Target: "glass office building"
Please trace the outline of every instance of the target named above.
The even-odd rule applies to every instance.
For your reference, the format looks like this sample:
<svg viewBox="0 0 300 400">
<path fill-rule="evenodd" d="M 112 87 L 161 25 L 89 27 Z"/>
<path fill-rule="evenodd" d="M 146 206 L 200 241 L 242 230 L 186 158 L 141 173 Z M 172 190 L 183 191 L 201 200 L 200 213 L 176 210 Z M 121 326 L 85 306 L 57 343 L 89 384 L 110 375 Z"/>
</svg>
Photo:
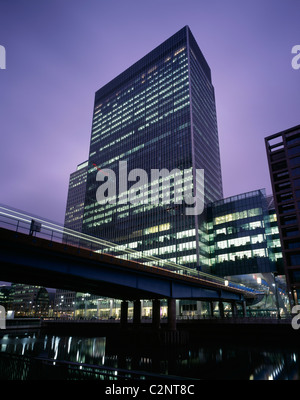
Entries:
<svg viewBox="0 0 300 400">
<path fill-rule="evenodd" d="M 73 230 L 77 232 L 81 232 L 86 188 L 88 162 L 86 161 L 77 165 L 76 170 L 70 174 L 68 191 L 64 225 L 65 228 Z M 72 316 L 75 312 L 75 304 L 76 292 L 60 289 L 56 289 L 55 302 L 54 310 L 57 316 Z M 70 245 L 79 246 L 79 239 L 69 235 L 66 233 L 63 237 L 63 242 Z"/>
<path fill-rule="evenodd" d="M 209 67 L 189 28 L 185 27 L 96 92 L 95 96 L 89 157 L 86 168 L 86 189 L 83 213 L 82 232 L 118 244 L 113 248 L 109 246 L 97 250 L 125 257 L 125 251 L 135 251 L 129 258 L 144 261 L 147 256 L 151 265 L 165 265 L 156 260 L 166 260 L 191 268 L 197 268 L 213 274 L 250 285 L 264 287 L 269 298 L 264 300 L 266 308 L 273 309 L 275 295 L 273 283 L 282 296 L 281 309 L 285 309 L 285 280 L 282 276 L 282 256 L 276 214 L 272 197 L 267 197 L 263 189 L 223 199 L 218 135 L 214 91 Z M 89 308 L 99 316 L 117 316 L 118 312 L 113 299 L 100 300 L 96 297 L 87 298 L 78 293 L 76 304 L 76 313 L 84 316 Z M 198 193 L 203 200 L 203 212 L 192 214 L 194 204 L 188 201 L 187 192 L 191 197 Z M 181 312 L 198 312 L 198 304 L 180 302 Z M 196 171 L 204 171 L 204 182 L 201 175 Z"/>
<path fill-rule="evenodd" d="M 84 204 L 86 188 L 87 170 L 88 162 L 86 161 L 77 166 L 76 170 L 70 175 L 68 192 L 66 208 L 64 226 L 69 229 L 76 230 L 74 231 L 80 232 L 82 228 L 82 224 Z"/>
<path fill-rule="evenodd" d="M 25 284 L 13 283 L 11 285 L 11 309 L 15 312 L 15 316 L 31 316 L 33 317 L 48 316 L 51 311 L 49 307 L 51 307 L 50 294 L 45 287 L 29 285 Z"/>
<path fill-rule="evenodd" d="M 271 227 L 270 220 L 275 218 L 274 214 L 269 213 L 268 204 L 264 189 L 246 193 L 220 200 L 209 205 L 208 210 L 208 222 L 210 237 L 210 250 L 212 257 L 211 273 L 219 276 L 234 275 L 262 272 L 269 272 L 277 270 L 275 255 L 273 251 L 274 244 L 272 242 L 275 236 L 271 236 Z"/>
<path fill-rule="evenodd" d="M 300 304 L 300 125 L 299 125 L 265 138 L 265 142 L 275 206 L 278 217 L 278 223 L 286 277 L 290 296 L 291 304 Z"/>
<path fill-rule="evenodd" d="M 95 93 L 95 98 L 87 177 L 87 183 L 82 232 L 123 245 L 145 256 L 164 258 L 192 268 L 204 268 L 209 266 L 209 251 L 205 226 L 205 216 L 202 212 L 197 215 L 188 215 L 194 206 L 190 200 L 198 190 L 205 204 L 223 198 L 215 100 L 210 69 L 189 28 L 186 26 Z M 111 186 L 107 187 L 106 198 L 102 203 L 97 200 L 98 189 L 110 179 Z M 137 188 L 138 176 L 130 173 L 137 171 L 148 178 L 141 180 L 142 184 Z M 204 185 L 202 175 L 197 175 L 196 170 L 204 170 Z"/>
<path fill-rule="evenodd" d="M 266 196 L 265 189 L 259 189 L 217 201 L 208 205 L 207 220 L 209 237 L 211 273 L 237 283 L 245 284 L 250 287 L 255 287 L 264 291 L 265 295 L 258 304 L 253 305 L 250 310 L 257 315 L 267 315 L 280 313 L 285 314 L 289 307 L 289 302 L 284 271 L 277 217 L 274 205 L 273 196 Z"/>
</svg>

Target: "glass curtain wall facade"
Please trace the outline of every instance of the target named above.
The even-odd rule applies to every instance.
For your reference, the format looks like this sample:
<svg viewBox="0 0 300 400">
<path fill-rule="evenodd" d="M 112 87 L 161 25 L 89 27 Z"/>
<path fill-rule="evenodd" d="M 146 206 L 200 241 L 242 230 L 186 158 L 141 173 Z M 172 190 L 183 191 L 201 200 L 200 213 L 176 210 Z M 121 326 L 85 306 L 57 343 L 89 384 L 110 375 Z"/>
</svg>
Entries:
<svg viewBox="0 0 300 400">
<path fill-rule="evenodd" d="M 278 217 L 278 221 L 284 264 L 291 304 L 300 304 L 300 125 L 299 125 L 265 138 L 266 148 L 275 207 Z"/>
<path fill-rule="evenodd" d="M 264 189 L 246 193 L 231 197 L 212 203 L 208 208 L 208 221 L 210 237 L 210 248 L 212 256 L 211 272 L 217 276 L 248 274 L 262 272 L 270 272 L 276 270 L 276 264 L 272 241 L 275 238 L 270 236 L 271 229 L 269 209 Z"/>
<path fill-rule="evenodd" d="M 80 233 L 82 229 L 82 225 L 84 206 L 87 177 L 87 172 L 88 162 L 86 161 L 79 164 L 74 172 L 70 174 L 68 192 L 65 216 L 64 227 L 73 230 Z M 55 302 L 54 310 L 57 316 L 73 316 L 75 312 L 75 304 L 76 292 L 60 289 L 56 289 Z M 67 234 L 65 234 L 63 238 L 64 243 L 72 245 L 79 245 L 79 239 L 73 237 Z"/>
<path fill-rule="evenodd" d="M 81 233 L 84 205 L 86 188 L 87 172 L 87 168 L 88 162 L 86 161 L 77 166 L 77 170 L 70 175 L 67 202 L 66 208 L 64 225 L 65 227 L 76 231 Z"/>
<path fill-rule="evenodd" d="M 30 316 L 35 317 L 44 316 L 48 316 L 49 311 L 50 299 L 49 294 L 46 288 L 38 286 L 35 286 L 24 284 L 11 283 L 11 290 L 12 308 L 16 316 Z"/>
<path fill-rule="evenodd" d="M 266 232 L 266 236 L 268 245 L 271 250 L 269 253 L 269 257 L 273 263 L 274 261 L 276 265 L 276 272 L 284 276 L 285 272 L 284 267 L 282 250 L 279 231 L 278 220 L 273 196 L 268 195 L 266 199 L 268 206 L 268 223 L 265 230 Z"/>
<path fill-rule="evenodd" d="M 262 290 L 265 294 L 259 303 L 253 305 L 249 310 L 255 315 L 286 314 L 289 307 L 289 302 L 283 265 L 279 231 L 277 221 L 277 217 L 272 196 L 266 196 L 265 189 L 262 189 L 230 197 L 213 203 L 208 206 L 208 226 L 211 260 L 211 273 L 232 281 Z"/>
<path fill-rule="evenodd" d="M 197 184 L 201 185 L 201 192 L 206 203 L 222 198 L 222 185 L 214 90 L 211 80 L 210 70 L 188 26 L 178 32 L 102 88 L 96 92 L 91 136 L 83 226 L 83 232 L 101 238 L 123 245 L 145 256 L 155 256 L 167 259 L 192 268 L 209 266 L 208 246 L 203 215 L 186 215 L 186 210 L 189 206 L 185 203 L 184 190 L 191 190 L 194 195 Z M 116 191 L 104 204 L 99 204 L 96 196 L 97 190 L 102 183 L 97 180 L 102 170 L 108 168 L 115 173 Z M 124 189 L 129 172 L 138 169 L 145 171 L 149 180 L 137 189 L 134 178 Z M 204 169 L 204 189 L 202 182 L 196 182 L 195 169 Z M 170 173 L 153 178 L 152 169 L 165 170 Z M 122 166 L 125 179 L 119 181 L 121 173 L 119 162 L 126 162 L 126 168 Z M 159 190 L 153 203 L 152 193 L 153 185 L 158 185 Z M 162 194 L 169 190 L 170 198 L 166 200 Z M 135 202 L 125 201 L 132 196 L 137 200 Z M 178 197 L 182 199 L 182 204 L 177 204 Z M 130 191 L 132 184 L 136 187 Z"/>
</svg>

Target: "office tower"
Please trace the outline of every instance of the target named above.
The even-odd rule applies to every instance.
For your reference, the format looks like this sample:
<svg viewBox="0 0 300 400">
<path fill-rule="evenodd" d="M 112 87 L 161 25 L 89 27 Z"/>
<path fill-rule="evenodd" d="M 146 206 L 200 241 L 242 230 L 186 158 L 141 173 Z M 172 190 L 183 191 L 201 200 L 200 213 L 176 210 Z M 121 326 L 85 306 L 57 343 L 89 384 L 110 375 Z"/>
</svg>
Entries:
<svg viewBox="0 0 300 400">
<path fill-rule="evenodd" d="M 36 286 L 24 284 L 11 283 L 11 294 L 12 308 L 16 316 L 48 316 L 50 303 L 50 297 L 49 293 L 46 288 L 40 286 Z"/>
<path fill-rule="evenodd" d="M 283 258 L 280 237 L 278 224 L 278 220 L 276 211 L 275 206 L 273 195 L 267 195 L 266 199 L 268 207 L 268 211 L 269 217 L 267 218 L 268 222 L 266 226 L 266 232 L 267 242 L 270 249 L 269 256 L 271 260 L 275 262 L 276 266 L 276 272 L 281 275 L 285 277 L 285 271 L 283 262 Z"/>
<path fill-rule="evenodd" d="M 300 125 L 299 125 L 265 138 L 265 142 L 275 206 L 278 217 L 278 221 L 285 271 L 291 304 L 300 304 Z"/>
<path fill-rule="evenodd" d="M 188 26 L 186 26 L 96 92 L 95 98 L 88 167 L 86 195 L 84 210 L 83 232 L 104 239 L 121 244 L 146 256 L 164 258 L 194 268 L 198 267 L 204 269 L 208 266 L 208 251 L 203 212 L 198 215 L 189 215 L 194 205 L 188 202 L 185 189 L 194 197 L 198 189 L 206 204 L 222 197 L 222 184 L 214 89 L 211 78 L 211 71 Z M 116 190 L 107 195 L 106 203 L 97 201 L 97 194 L 104 181 L 111 178 L 111 185 L 115 182 Z M 144 171 L 149 180 L 141 180 L 143 184 L 132 194 L 131 188 L 136 185 L 140 178 L 128 176 L 137 169 Z M 169 176 L 152 175 L 154 169 L 160 171 L 164 169 L 170 172 Z M 204 170 L 204 189 L 201 176 L 196 174 L 196 170 Z M 169 190 L 170 200 L 162 196 Z M 152 196 L 155 191 L 159 184 L 159 194 Z"/>
<path fill-rule="evenodd" d="M 11 309 L 11 305 L 12 299 L 11 301 L 12 295 L 12 289 L 10 285 L 0 284 L 0 305 L 5 307 L 6 310 L 10 310 Z"/>
<path fill-rule="evenodd" d="M 87 171 L 88 162 L 86 161 L 79 164 L 74 172 L 70 174 L 66 208 L 64 226 L 65 228 L 73 230 L 77 232 L 81 232 L 82 228 L 83 213 L 86 187 Z M 76 292 L 61 289 L 57 289 L 55 296 L 55 304 L 54 308 L 56 315 L 69 316 L 73 316 L 75 311 L 75 306 Z M 63 242 L 72 245 L 79 245 L 79 239 L 69 235 L 66 232 L 63 237 Z"/>
<path fill-rule="evenodd" d="M 87 170 L 88 162 L 86 161 L 77 166 L 76 172 L 71 173 L 69 181 L 69 186 L 67 200 L 65 216 L 64 227 L 70 229 L 81 232 L 83 215 L 85 194 L 86 188 Z"/>
</svg>

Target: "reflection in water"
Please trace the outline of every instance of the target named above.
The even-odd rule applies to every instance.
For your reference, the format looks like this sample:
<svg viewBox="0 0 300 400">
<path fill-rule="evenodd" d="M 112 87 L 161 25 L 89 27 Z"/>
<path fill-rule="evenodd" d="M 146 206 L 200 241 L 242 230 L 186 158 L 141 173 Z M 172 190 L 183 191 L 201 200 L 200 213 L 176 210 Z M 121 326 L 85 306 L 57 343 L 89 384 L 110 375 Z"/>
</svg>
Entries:
<svg viewBox="0 0 300 400">
<path fill-rule="evenodd" d="M 104 365 L 105 355 L 105 347 L 106 339 L 102 337 L 98 338 L 85 338 L 44 335 L 40 335 L 39 333 L 25 334 L 16 335 L 12 334 L 5 334 L 0 339 L 0 352 L 4 352 L 22 355 L 39 356 L 49 358 L 56 360 L 63 360 L 67 361 L 91 364 Z"/>
<path fill-rule="evenodd" d="M 104 366 L 173 375 L 201 379 L 239 379 L 262 380 L 299 380 L 300 376 L 299 372 L 300 360 L 298 350 L 278 350 L 274 348 L 263 349 L 242 346 L 207 344 L 195 345 L 183 348 L 161 348 L 155 349 L 137 348 L 133 345 L 124 346 L 113 343 L 103 337 L 82 337 L 47 335 L 38 332 L 34 333 L 5 334 L 0 337 L 0 352 L 43 357 L 60 360 Z"/>
</svg>

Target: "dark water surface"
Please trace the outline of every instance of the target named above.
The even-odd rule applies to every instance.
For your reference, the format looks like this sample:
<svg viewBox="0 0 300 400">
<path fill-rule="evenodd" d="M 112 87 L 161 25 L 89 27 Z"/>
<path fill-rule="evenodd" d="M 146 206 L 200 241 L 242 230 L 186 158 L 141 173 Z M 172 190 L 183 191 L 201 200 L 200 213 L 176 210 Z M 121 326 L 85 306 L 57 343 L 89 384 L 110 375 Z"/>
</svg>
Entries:
<svg viewBox="0 0 300 400">
<path fill-rule="evenodd" d="M 126 345 L 113 341 L 105 337 L 82 337 L 47 334 L 38 331 L 29 333 L 1 333 L 0 340 L 0 352 L 20 355 L 41 356 L 53 359 L 89 364 L 172 375 L 189 378 L 217 380 L 222 379 L 228 380 L 232 379 L 255 380 L 300 380 L 300 346 L 294 345 L 286 348 L 275 344 L 256 346 L 244 344 L 220 344 L 207 341 L 197 344 L 183 346 L 150 348 L 146 346 L 136 346 L 133 342 Z"/>
</svg>

